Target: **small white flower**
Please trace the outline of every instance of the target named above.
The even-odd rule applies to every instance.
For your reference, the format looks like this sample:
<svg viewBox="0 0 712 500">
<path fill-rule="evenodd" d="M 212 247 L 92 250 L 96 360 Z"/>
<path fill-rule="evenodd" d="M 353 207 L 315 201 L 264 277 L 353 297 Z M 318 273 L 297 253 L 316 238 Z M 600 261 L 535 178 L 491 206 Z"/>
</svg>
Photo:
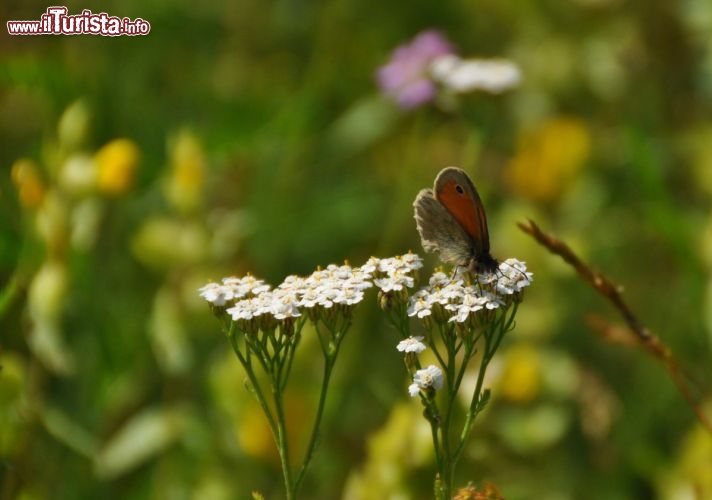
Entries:
<svg viewBox="0 0 712 500">
<path fill-rule="evenodd" d="M 414 397 L 418 395 L 420 391 L 420 387 L 417 383 L 413 383 L 409 385 L 408 390 L 410 397 Z"/>
<path fill-rule="evenodd" d="M 423 318 L 431 315 L 431 307 L 433 303 L 431 296 L 426 289 L 421 289 L 412 296 L 409 300 L 409 305 L 407 311 L 408 317 L 416 316 L 419 318 Z"/>
<path fill-rule="evenodd" d="M 274 318 L 278 320 L 282 320 L 291 317 L 297 317 L 301 315 L 297 306 L 298 302 L 296 295 L 288 292 L 289 293 L 273 294 L 269 309 Z"/>
<path fill-rule="evenodd" d="M 416 254 L 409 253 L 404 255 L 380 259 L 378 260 L 377 271 L 384 273 L 389 273 L 398 270 L 406 272 L 410 272 L 419 269 L 423 267 L 423 259 Z"/>
<path fill-rule="evenodd" d="M 407 353 L 412 352 L 417 354 L 422 352 L 427 349 L 427 346 L 421 341 L 425 338 L 422 336 L 412 336 L 399 342 L 397 346 L 398 351 Z"/>
<path fill-rule="evenodd" d="M 389 271 L 387 277 L 374 279 L 374 284 L 384 292 L 395 291 L 400 291 L 405 287 L 412 288 L 414 285 L 414 278 L 408 275 L 407 272 L 400 269 L 394 269 L 396 270 Z"/>
<path fill-rule="evenodd" d="M 462 297 L 462 301 L 458 303 L 449 304 L 445 306 L 446 310 L 455 311 L 455 315 L 449 319 L 450 322 L 454 321 L 459 323 L 465 322 L 470 315 L 486 307 L 488 303 L 488 299 L 476 294 L 474 289 L 470 288 L 468 291 L 472 293 L 467 293 Z"/>
<path fill-rule="evenodd" d="M 429 280 L 429 286 L 432 288 L 440 288 L 446 286 L 451 281 L 450 277 L 446 274 L 439 271 L 432 274 Z"/>
<path fill-rule="evenodd" d="M 409 394 L 413 397 L 418 394 L 420 389 L 427 389 L 432 387 L 433 389 L 437 390 L 441 388 L 443 384 L 443 375 L 440 368 L 432 364 L 423 369 L 417 370 L 413 378 L 413 383 L 409 387 Z"/>
<path fill-rule="evenodd" d="M 401 259 L 405 268 L 411 270 L 415 270 L 419 269 L 423 267 L 423 259 L 419 255 L 411 253 L 401 255 Z"/>
<path fill-rule="evenodd" d="M 399 257 L 393 257 L 387 258 L 379 259 L 378 264 L 377 271 L 383 273 L 390 273 L 400 268 L 402 264 Z"/>
<path fill-rule="evenodd" d="M 499 308 L 501 306 L 505 305 L 501 298 L 491 293 L 487 292 L 483 292 L 482 298 L 486 301 L 485 304 L 485 308 L 491 310 Z"/>
<path fill-rule="evenodd" d="M 302 290 L 300 299 L 298 303 L 298 307 L 310 308 L 314 307 L 320 302 L 321 298 L 320 292 L 314 288 L 307 288 Z"/>
<path fill-rule="evenodd" d="M 232 291 L 233 299 L 238 300 L 246 297 L 249 295 L 258 295 L 272 288 L 262 280 L 261 281 L 250 275 L 246 276 L 241 278 L 233 277 L 227 277 L 222 279 L 223 285 Z"/>
<path fill-rule="evenodd" d="M 344 279 L 339 281 L 336 285 L 342 288 L 349 288 L 363 291 L 374 286 L 371 281 L 372 277 L 370 273 L 364 271 L 363 268 L 358 267 L 352 269 L 349 275 Z"/>
<path fill-rule="evenodd" d="M 513 258 L 510 258 L 500 264 L 499 267 L 500 274 L 497 281 L 496 289 L 499 294 L 508 295 L 519 292 L 532 283 L 533 279 L 533 274 L 527 271 L 526 264 Z"/>
<path fill-rule="evenodd" d="M 293 275 L 288 275 L 278 287 L 280 289 L 286 290 L 290 290 L 295 292 L 299 292 L 305 288 L 305 282 L 304 278 L 299 276 Z"/>
<path fill-rule="evenodd" d="M 354 305 L 362 301 L 364 296 L 364 291 L 349 288 L 345 288 L 341 290 L 336 292 L 336 296 L 334 297 L 333 302 L 339 304 Z"/>
<path fill-rule="evenodd" d="M 361 266 L 361 271 L 369 275 L 372 275 L 378 269 L 379 265 L 380 259 L 376 257 L 370 257 L 366 263 Z"/>
<path fill-rule="evenodd" d="M 209 283 L 198 289 L 199 295 L 205 299 L 208 302 L 216 306 L 221 307 L 225 305 L 228 301 L 232 300 L 233 296 L 232 290 L 229 288 L 217 283 Z"/>
<path fill-rule="evenodd" d="M 241 320 L 250 320 L 259 315 L 257 312 L 261 302 L 255 298 L 251 299 L 244 299 L 235 303 L 233 307 L 227 309 L 227 313 L 230 314 L 234 321 Z"/>
</svg>

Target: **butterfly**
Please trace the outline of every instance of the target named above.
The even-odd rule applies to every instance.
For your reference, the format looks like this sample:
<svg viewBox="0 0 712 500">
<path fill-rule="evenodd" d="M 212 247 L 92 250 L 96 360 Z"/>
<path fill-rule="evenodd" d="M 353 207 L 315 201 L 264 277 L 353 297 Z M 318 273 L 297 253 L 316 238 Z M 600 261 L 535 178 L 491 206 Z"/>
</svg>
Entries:
<svg viewBox="0 0 712 500">
<path fill-rule="evenodd" d="M 440 171 L 435 180 L 433 189 L 421 189 L 414 202 L 416 224 L 425 252 L 436 252 L 442 261 L 457 266 L 462 266 L 474 273 L 495 271 L 498 267 L 498 261 L 491 256 L 487 222 L 484 207 L 473 183 L 464 170 L 454 167 L 447 167 Z"/>
</svg>

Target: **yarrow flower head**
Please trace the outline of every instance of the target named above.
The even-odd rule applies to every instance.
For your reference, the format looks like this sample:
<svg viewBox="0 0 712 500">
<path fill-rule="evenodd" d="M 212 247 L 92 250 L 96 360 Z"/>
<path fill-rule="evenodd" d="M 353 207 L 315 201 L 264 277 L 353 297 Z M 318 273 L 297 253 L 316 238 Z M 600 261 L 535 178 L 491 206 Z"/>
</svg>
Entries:
<svg viewBox="0 0 712 500">
<path fill-rule="evenodd" d="M 384 66 L 380 68 L 377 74 L 378 83 L 383 92 L 394 100 L 402 109 L 412 109 L 430 101 L 436 96 L 436 85 L 429 75 L 431 63 L 438 57 L 454 53 L 452 46 L 446 38 L 440 32 L 433 30 L 428 30 L 417 35 L 412 41 L 396 48 L 391 55 L 391 60 Z"/>
<path fill-rule="evenodd" d="M 417 396 L 421 390 L 427 390 L 431 388 L 435 390 L 442 388 L 444 380 L 442 370 L 438 367 L 432 364 L 427 367 L 416 371 L 413 378 L 413 383 L 409 386 L 408 390 L 411 397 Z"/>
<path fill-rule="evenodd" d="M 268 314 L 272 319 L 279 321 L 299 317 L 302 309 L 331 309 L 336 304 L 347 308 L 357 304 L 363 300 L 365 290 L 373 286 L 372 275 L 368 266 L 364 269 L 347 265 L 337 265 L 331 264 L 325 269 L 318 269 L 307 277 L 289 276 L 274 290 L 263 281 L 249 275 L 242 278 L 230 277 L 223 279 L 221 283 L 209 283 L 198 290 L 199 294 L 214 307 L 224 309 L 234 321 L 249 321 Z"/>
<path fill-rule="evenodd" d="M 500 263 L 498 277 L 495 288 L 497 293 L 501 295 L 510 295 L 522 292 L 524 288 L 528 287 L 533 281 L 533 274 L 527 271 L 526 264 L 514 258 L 510 258 Z"/>
<path fill-rule="evenodd" d="M 379 302 L 384 309 L 390 308 L 395 303 L 405 302 L 408 295 L 407 289 L 414 287 L 417 279 L 417 270 L 423 266 L 422 258 L 412 252 L 404 255 L 388 258 L 381 259 L 373 257 L 364 265 L 364 268 L 369 270 L 373 276 L 373 283 L 379 290 Z"/>
<path fill-rule="evenodd" d="M 457 274 L 452 278 L 441 272 L 437 272 L 432 275 L 427 286 L 415 292 L 409 299 L 407 312 L 409 316 L 423 319 L 432 315 L 435 310 L 444 311 L 446 316 L 442 319 L 449 322 L 464 323 L 481 311 L 490 311 L 506 305 L 512 297 L 517 297 L 533 280 L 532 273 L 527 272 L 525 263 L 514 259 L 508 259 L 500 264 L 497 271 L 478 275 L 474 279 L 475 283 L 471 285 L 466 285 L 461 274 Z"/>
<path fill-rule="evenodd" d="M 421 341 L 425 338 L 422 336 L 412 336 L 399 342 L 397 346 L 397 350 L 401 352 L 410 353 L 414 353 L 418 354 L 422 352 L 427 349 L 427 346 Z"/>
<path fill-rule="evenodd" d="M 209 283 L 199 289 L 199 295 L 212 305 L 218 307 L 222 307 L 229 303 L 242 299 L 250 295 L 258 295 L 270 289 L 270 286 L 250 275 L 248 275 L 242 278 L 230 277 L 223 278 L 221 283 Z"/>
</svg>

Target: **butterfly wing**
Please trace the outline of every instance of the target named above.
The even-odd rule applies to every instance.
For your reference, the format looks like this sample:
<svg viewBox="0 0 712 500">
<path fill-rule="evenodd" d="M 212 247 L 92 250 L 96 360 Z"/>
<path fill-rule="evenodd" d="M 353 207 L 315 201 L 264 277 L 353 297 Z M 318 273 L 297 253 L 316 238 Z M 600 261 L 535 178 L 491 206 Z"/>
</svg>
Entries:
<svg viewBox="0 0 712 500">
<path fill-rule="evenodd" d="M 472 181 L 464 171 L 455 167 L 448 167 L 441 171 L 435 181 L 435 188 L 436 198 L 461 226 L 464 232 L 468 234 L 473 245 L 475 259 L 486 259 L 490 257 L 489 235 L 484 206 Z"/>
<path fill-rule="evenodd" d="M 441 260 L 454 265 L 467 266 L 471 260 L 474 242 L 458 222 L 435 197 L 432 189 L 424 189 L 419 192 L 414 203 L 416 225 L 425 251 L 438 253 Z"/>
</svg>

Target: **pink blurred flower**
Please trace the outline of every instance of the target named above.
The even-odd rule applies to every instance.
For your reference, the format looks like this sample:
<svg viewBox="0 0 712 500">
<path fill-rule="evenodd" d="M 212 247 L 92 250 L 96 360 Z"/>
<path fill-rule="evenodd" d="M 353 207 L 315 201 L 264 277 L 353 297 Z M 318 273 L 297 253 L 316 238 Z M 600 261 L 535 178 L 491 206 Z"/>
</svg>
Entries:
<svg viewBox="0 0 712 500">
<path fill-rule="evenodd" d="M 377 77 L 380 88 L 385 94 L 394 99 L 401 108 L 411 109 L 428 102 L 434 98 L 437 88 L 429 73 L 432 62 L 437 58 L 446 55 L 454 54 L 454 50 L 448 40 L 439 31 L 429 30 L 419 33 L 410 43 L 399 46 L 393 51 L 390 61 L 378 70 Z"/>
</svg>

